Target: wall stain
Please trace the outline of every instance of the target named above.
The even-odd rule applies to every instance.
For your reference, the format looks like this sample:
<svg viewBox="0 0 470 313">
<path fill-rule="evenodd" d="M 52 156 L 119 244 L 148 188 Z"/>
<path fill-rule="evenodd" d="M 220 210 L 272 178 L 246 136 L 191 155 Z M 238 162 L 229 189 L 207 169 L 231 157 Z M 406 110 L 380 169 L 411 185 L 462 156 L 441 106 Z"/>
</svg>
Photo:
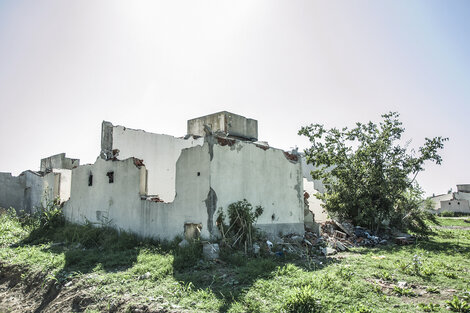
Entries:
<svg viewBox="0 0 470 313">
<path fill-rule="evenodd" d="M 211 187 L 206 198 L 205 202 L 207 209 L 208 218 L 207 225 L 209 232 L 211 236 L 216 234 L 213 233 L 213 227 L 214 215 L 217 209 L 217 196 L 215 192 Z"/>
</svg>

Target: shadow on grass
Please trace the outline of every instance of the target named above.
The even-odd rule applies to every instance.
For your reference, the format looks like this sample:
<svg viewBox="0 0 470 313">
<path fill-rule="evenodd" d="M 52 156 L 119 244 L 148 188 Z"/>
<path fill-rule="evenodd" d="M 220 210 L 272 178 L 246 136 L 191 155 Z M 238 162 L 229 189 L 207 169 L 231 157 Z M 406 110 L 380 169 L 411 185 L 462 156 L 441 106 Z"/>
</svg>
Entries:
<svg viewBox="0 0 470 313">
<path fill-rule="evenodd" d="M 137 260 L 139 249 L 136 248 L 139 242 L 137 237 L 131 234 L 124 232 L 121 233 L 109 227 L 95 227 L 90 224 L 84 225 L 78 225 L 67 223 L 63 226 L 60 226 L 54 229 L 45 230 L 41 229 L 34 229 L 29 236 L 20 242 L 19 245 L 36 245 L 44 243 L 50 243 L 50 246 L 43 250 L 49 252 L 56 254 L 64 254 L 65 260 L 65 264 L 62 271 L 71 272 L 79 272 L 85 274 L 93 271 L 98 265 L 107 272 L 114 272 L 117 268 L 124 270 L 132 266 Z"/>
<path fill-rule="evenodd" d="M 215 296 L 221 300 L 223 304 L 219 308 L 219 312 L 227 312 L 235 302 L 244 302 L 244 296 L 253 286 L 259 279 L 270 279 L 277 275 L 279 271 L 291 264 L 295 265 L 304 271 L 312 272 L 326 267 L 334 263 L 342 262 L 334 258 L 318 257 L 321 259 L 314 262 L 313 257 L 309 263 L 301 259 L 296 255 L 292 255 L 281 257 L 267 254 L 259 257 L 249 257 L 236 250 L 221 249 L 220 258 L 215 261 L 201 261 L 201 255 L 189 256 L 183 252 L 184 260 L 198 260 L 189 267 L 181 268 L 179 264 L 179 255 L 176 254 L 174 263 L 179 265 L 175 267 L 174 278 L 181 283 L 185 285 L 190 285 L 199 290 L 205 290 L 209 289 Z M 251 307 L 252 303 L 244 303 L 244 306 L 250 311 L 258 311 L 257 307 Z"/>
<path fill-rule="evenodd" d="M 57 274 L 57 278 L 66 277 L 74 272 L 84 274 L 90 273 L 99 269 L 108 272 L 119 272 L 128 270 L 138 264 L 142 267 L 144 271 L 153 271 L 152 265 L 139 264 L 139 255 L 143 252 L 160 254 L 168 258 L 168 265 L 171 269 L 166 275 L 171 275 L 182 286 L 191 286 L 192 290 L 210 290 L 214 296 L 221 300 L 222 305 L 218 308 L 219 312 L 227 312 L 236 301 L 243 301 L 244 294 L 260 279 L 268 279 L 276 275 L 278 269 L 290 264 L 294 264 L 306 271 L 314 271 L 341 260 L 321 258 L 322 265 L 313 262 L 313 266 L 307 267 L 305 261 L 293 256 L 287 257 L 279 257 L 268 255 L 256 258 L 248 257 L 238 251 L 223 252 L 219 261 L 207 261 L 203 259 L 201 242 L 196 242 L 184 248 L 178 247 L 177 240 L 171 243 L 143 240 L 134 235 L 124 232 L 120 232 L 108 227 L 95 227 L 91 225 L 78 225 L 67 223 L 63 226 L 47 230 L 35 230 L 18 245 L 37 245 L 45 243 L 50 243 L 43 250 L 47 252 L 64 255 L 65 263 L 63 267 Z M 245 306 L 250 307 L 250 303 Z"/>
</svg>

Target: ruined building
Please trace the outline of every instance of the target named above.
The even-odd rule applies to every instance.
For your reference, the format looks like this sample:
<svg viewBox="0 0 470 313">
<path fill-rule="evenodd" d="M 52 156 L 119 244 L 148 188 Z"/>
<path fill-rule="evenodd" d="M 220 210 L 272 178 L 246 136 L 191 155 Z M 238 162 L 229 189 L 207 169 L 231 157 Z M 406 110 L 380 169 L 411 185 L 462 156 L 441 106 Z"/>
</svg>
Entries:
<svg viewBox="0 0 470 313">
<path fill-rule="evenodd" d="M 224 111 L 187 121 L 187 136 L 181 138 L 160 134 L 156 134 L 114 125 L 107 121 L 102 122 L 101 141 L 101 153 L 94 164 L 78 165 L 78 161 L 57 162 L 56 157 L 41 161 L 41 170 L 47 168 L 44 172 L 59 173 L 59 169 L 71 170 L 71 181 L 64 205 L 64 213 L 68 221 L 80 223 L 89 222 L 129 231 L 144 237 L 167 239 L 197 233 L 204 238 L 213 238 L 219 236 L 216 221 L 219 210 L 226 210 L 229 204 L 245 199 L 254 206 L 262 206 L 264 211 L 257 221 L 257 227 L 269 234 L 303 233 L 305 212 L 302 163 L 300 155 L 295 151 L 291 153 L 270 147 L 267 143 L 258 141 L 258 121 Z M 5 206 L 16 206 L 13 202 Z M 54 195 L 62 194 L 58 190 Z"/>
<path fill-rule="evenodd" d="M 7 208 L 15 208 L 18 212 L 23 211 L 28 213 L 32 213 L 36 207 L 47 206 L 47 202 L 59 197 L 62 203 L 70 198 L 71 181 L 72 169 L 79 166 L 79 159 L 74 159 L 66 158 L 64 152 L 41 160 L 40 167 L 40 171 L 34 171 L 28 170 L 23 172 L 17 177 L 11 175 L 11 173 L 0 173 L 0 207 Z"/>
<path fill-rule="evenodd" d="M 450 192 L 447 194 L 438 195 L 430 198 L 433 202 L 433 208 L 432 213 L 439 214 L 445 212 L 452 212 L 457 213 L 470 214 L 470 184 L 458 184 L 457 187 L 457 192 Z"/>
</svg>

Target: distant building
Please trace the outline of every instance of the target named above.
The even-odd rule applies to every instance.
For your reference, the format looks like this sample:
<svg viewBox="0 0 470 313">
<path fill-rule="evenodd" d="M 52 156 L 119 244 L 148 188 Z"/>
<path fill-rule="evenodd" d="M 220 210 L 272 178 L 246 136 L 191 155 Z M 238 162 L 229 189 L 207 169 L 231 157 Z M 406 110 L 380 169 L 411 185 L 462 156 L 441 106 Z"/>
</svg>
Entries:
<svg viewBox="0 0 470 313">
<path fill-rule="evenodd" d="M 47 202 L 60 197 L 60 202 L 64 202 L 70 198 L 71 182 L 72 169 L 79 167 L 79 160 L 67 158 L 64 152 L 41 160 L 40 167 L 40 171 L 35 171 L 27 170 L 23 172 L 18 176 L 14 176 L 10 173 L 6 173 L 0 172 L 0 207 L 7 208 L 15 208 L 18 212 L 23 211 L 29 213 L 33 213 L 36 208 L 47 205 Z"/>
<path fill-rule="evenodd" d="M 457 192 L 452 192 L 445 194 L 434 196 L 430 198 L 434 202 L 433 213 L 439 214 L 445 211 L 453 212 L 458 213 L 466 213 L 470 214 L 470 184 L 462 184 L 457 186 Z"/>
</svg>

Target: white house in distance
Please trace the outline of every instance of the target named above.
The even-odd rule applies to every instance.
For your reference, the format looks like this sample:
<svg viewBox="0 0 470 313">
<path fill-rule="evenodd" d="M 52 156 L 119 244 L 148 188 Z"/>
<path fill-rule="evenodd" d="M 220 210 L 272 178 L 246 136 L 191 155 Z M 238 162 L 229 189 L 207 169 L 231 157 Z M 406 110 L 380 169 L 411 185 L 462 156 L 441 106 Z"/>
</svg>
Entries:
<svg viewBox="0 0 470 313">
<path fill-rule="evenodd" d="M 447 211 L 457 213 L 463 213 L 470 214 L 470 184 L 461 184 L 457 186 L 457 192 L 453 192 L 446 194 L 434 196 L 430 198 L 434 202 L 433 212 L 437 214 Z"/>
</svg>

